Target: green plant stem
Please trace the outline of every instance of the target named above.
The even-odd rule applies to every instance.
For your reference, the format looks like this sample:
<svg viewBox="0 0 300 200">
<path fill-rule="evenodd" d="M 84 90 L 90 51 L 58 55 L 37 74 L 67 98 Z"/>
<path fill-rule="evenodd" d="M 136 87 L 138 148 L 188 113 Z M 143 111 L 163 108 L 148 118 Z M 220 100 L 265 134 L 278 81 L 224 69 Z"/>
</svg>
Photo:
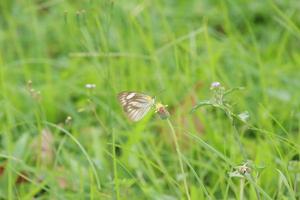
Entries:
<svg viewBox="0 0 300 200">
<path fill-rule="evenodd" d="M 244 194 L 244 188 L 245 180 L 246 179 L 242 178 L 240 180 L 240 191 L 239 195 L 240 195 L 239 199 L 242 200 L 243 200 Z"/>
<path fill-rule="evenodd" d="M 220 107 L 226 114 L 228 117 L 234 129 L 234 137 L 239 147 L 240 151 L 241 155 L 242 153 L 243 158 L 245 161 L 248 160 L 248 157 L 246 152 L 242 144 L 240 136 L 234 120 L 235 114 L 230 111 L 227 107 L 221 106 L 223 107 Z"/>
<path fill-rule="evenodd" d="M 240 134 L 239 136 L 238 129 L 235 123 L 235 119 L 239 119 L 238 117 L 227 108 L 225 107 L 223 110 L 227 115 L 234 129 L 234 137 L 239 146 L 241 154 L 246 162 L 248 160 L 248 156 L 245 150 L 241 141 Z M 254 187 L 256 194 L 258 200 L 260 199 L 259 192 L 256 187 Z M 250 176 L 254 179 L 252 175 Z M 240 195 L 240 199 L 242 199 L 241 197 Z M 243 181 L 244 183 L 244 180 Z"/>
<path fill-rule="evenodd" d="M 120 199 L 119 184 L 117 169 L 117 163 L 115 143 L 115 134 L 113 131 L 112 136 L 112 140 L 113 144 L 112 146 L 113 150 L 112 148 L 113 156 L 113 164 L 114 176 L 114 180 L 116 195 L 117 200 L 119 200 Z"/>
<path fill-rule="evenodd" d="M 181 154 L 181 152 L 179 146 L 177 137 L 173 126 L 170 120 L 168 119 L 167 118 L 167 122 L 171 130 L 172 135 L 175 145 L 176 151 L 177 153 L 180 166 L 181 172 L 183 176 L 184 187 L 185 189 L 187 199 L 189 200 L 191 199 L 189 194 L 187 182 L 185 175 L 185 173 L 182 159 Z"/>
</svg>

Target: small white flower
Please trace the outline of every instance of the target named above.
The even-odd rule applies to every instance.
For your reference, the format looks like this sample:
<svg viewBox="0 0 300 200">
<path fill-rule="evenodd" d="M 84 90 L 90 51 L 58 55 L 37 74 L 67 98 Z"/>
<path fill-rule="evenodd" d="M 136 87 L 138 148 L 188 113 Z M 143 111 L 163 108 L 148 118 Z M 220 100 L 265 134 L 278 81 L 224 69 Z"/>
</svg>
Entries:
<svg viewBox="0 0 300 200">
<path fill-rule="evenodd" d="M 221 84 L 220 82 L 214 82 L 212 83 L 210 88 L 213 89 L 218 88 L 222 85 Z"/>
<path fill-rule="evenodd" d="M 87 84 L 84 86 L 88 89 L 93 89 L 97 86 L 94 84 Z"/>
<path fill-rule="evenodd" d="M 248 111 L 246 111 L 244 112 L 239 114 L 238 116 L 243 122 L 247 122 L 248 121 L 250 116 Z"/>
</svg>

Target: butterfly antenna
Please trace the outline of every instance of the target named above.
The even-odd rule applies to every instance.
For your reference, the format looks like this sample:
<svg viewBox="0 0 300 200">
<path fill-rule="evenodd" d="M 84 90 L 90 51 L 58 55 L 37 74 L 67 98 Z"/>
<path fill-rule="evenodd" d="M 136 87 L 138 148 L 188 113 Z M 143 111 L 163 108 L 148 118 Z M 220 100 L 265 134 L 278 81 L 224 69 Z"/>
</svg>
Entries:
<svg viewBox="0 0 300 200">
<path fill-rule="evenodd" d="M 153 97 L 156 102 L 157 96 L 159 96 L 163 91 L 164 93 L 165 89 L 162 89 L 157 93 L 158 94 Z"/>
<path fill-rule="evenodd" d="M 160 89 L 158 93 L 157 92 L 157 96 L 158 96 L 166 90 L 167 89 Z"/>
</svg>

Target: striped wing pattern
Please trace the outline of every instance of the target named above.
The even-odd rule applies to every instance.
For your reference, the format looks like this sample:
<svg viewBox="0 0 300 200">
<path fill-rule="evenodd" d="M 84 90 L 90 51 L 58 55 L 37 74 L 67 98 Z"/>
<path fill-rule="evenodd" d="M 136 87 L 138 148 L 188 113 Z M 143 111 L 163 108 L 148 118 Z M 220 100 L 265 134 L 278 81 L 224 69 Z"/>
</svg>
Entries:
<svg viewBox="0 0 300 200">
<path fill-rule="evenodd" d="M 154 104 L 154 99 L 150 96 L 145 94 L 133 92 L 122 92 L 118 94 L 118 98 L 125 112 L 130 120 L 134 121 L 138 121 L 144 117 L 148 112 Z"/>
</svg>

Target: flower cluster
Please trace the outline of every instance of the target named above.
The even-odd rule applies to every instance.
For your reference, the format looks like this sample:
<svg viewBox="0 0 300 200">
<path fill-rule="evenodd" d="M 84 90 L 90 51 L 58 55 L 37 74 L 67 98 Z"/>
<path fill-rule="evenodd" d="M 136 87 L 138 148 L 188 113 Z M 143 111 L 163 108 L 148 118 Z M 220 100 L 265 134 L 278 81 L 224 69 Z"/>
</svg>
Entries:
<svg viewBox="0 0 300 200">
<path fill-rule="evenodd" d="M 243 177 L 246 175 L 250 174 L 252 170 L 251 167 L 251 161 L 248 161 L 246 162 L 242 165 L 234 167 L 235 170 L 234 171 L 229 173 L 229 176 L 232 177 L 238 177 L 242 178 Z"/>
<path fill-rule="evenodd" d="M 223 105 L 224 103 L 224 99 L 225 89 L 221 84 L 220 82 L 213 82 L 211 85 L 210 89 L 213 91 L 213 96 L 211 100 L 212 103 L 218 105 Z"/>
<path fill-rule="evenodd" d="M 170 115 L 166 108 L 167 106 L 168 105 L 164 105 L 160 103 L 156 103 L 155 108 L 155 112 L 159 115 L 161 119 L 165 119 L 169 118 Z"/>
</svg>

